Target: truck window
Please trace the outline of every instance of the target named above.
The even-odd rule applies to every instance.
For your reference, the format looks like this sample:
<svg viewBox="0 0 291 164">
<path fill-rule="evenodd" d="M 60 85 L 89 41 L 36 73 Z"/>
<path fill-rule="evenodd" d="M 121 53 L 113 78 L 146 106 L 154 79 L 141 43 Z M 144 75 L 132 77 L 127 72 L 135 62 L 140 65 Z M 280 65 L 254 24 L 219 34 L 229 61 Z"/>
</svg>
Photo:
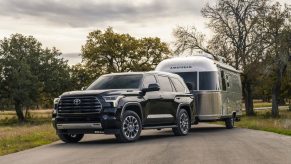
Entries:
<svg viewBox="0 0 291 164">
<path fill-rule="evenodd" d="M 173 91 L 172 86 L 170 82 L 168 77 L 166 76 L 159 76 L 161 75 L 157 76 L 158 78 L 158 79 L 160 86 L 160 90 L 162 91 L 171 92 Z"/>
<path fill-rule="evenodd" d="M 181 82 L 177 79 L 173 78 L 171 78 L 172 82 L 173 82 L 174 86 L 175 87 L 177 92 L 185 92 L 185 88 Z"/>
<path fill-rule="evenodd" d="M 154 75 L 146 75 L 144 78 L 143 83 L 143 87 L 146 88 L 150 85 L 149 84 L 157 83 L 156 79 L 155 79 Z"/>
<path fill-rule="evenodd" d="M 191 83 L 193 88 L 193 90 L 197 90 L 197 72 L 176 72 L 176 74 L 180 75 L 183 79 L 185 82 L 186 83 Z"/>
<path fill-rule="evenodd" d="M 218 75 L 216 71 L 211 71 L 207 72 L 199 72 L 199 90 L 218 90 L 219 88 L 219 86 Z"/>
<path fill-rule="evenodd" d="M 221 70 L 221 75 L 222 89 L 224 91 L 226 91 L 226 81 L 225 77 L 224 72 L 225 71 Z"/>
</svg>

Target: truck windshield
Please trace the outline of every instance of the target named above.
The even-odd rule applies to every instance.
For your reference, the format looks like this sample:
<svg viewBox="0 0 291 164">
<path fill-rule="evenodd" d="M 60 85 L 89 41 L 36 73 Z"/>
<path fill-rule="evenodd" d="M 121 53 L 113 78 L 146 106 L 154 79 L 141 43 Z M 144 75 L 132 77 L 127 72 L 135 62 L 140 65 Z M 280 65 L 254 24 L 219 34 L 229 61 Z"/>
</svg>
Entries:
<svg viewBox="0 0 291 164">
<path fill-rule="evenodd" d="M 102 76 L 100 77 L 87 88 L 87 90 L 91 90 L 108 89 L 135 89 L 139 88 L 141 81 L 143 76 L 138 74 L 134 74 L 136 75 L 112 75 Z"/>
</svg>

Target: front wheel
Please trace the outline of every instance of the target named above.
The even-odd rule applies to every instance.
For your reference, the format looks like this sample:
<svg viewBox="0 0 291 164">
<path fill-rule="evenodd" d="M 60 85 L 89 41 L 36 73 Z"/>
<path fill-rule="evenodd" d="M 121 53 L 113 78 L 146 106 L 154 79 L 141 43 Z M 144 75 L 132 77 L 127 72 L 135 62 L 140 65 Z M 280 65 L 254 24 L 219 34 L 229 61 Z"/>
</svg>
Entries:
<svg viewBox="0 0 291 164">
<path fill-rule="evenodd" d="M 141 121 L 138 115 L 133 111 L 125 111 L 122 117 L 121 127 L 118 134 L 115 134 L 116 137 L 119 142 L 132 142 L 137 140 L 140 136 L 140 135 L 142 128 Z"/>
<path fill-rule="evenodd" d="M 64 142 L 69 143 L 76 143 L 80 141 L 84 136 L 84 134 L 62 134 L 58 133 L 59 138 Z"/>
<path fill-rule="evenodd" d="M 189 116 L 186 110 L 185 109 L 181 109 L 179 112 L 176 122 L 177 122 L 177 127 L 172 129 L 174 134 L 178 136 L 182 136 L 187 135 L 191 126 L 191 124 Z"/>
<path fill-rule="evenodd" d="M 231 118 L 227 118 L 225 121 L 225 125 L 227 129 L 231 129 L 234 128 L 234 124 L 235 120 L 232 116 Z"/>
</svg>

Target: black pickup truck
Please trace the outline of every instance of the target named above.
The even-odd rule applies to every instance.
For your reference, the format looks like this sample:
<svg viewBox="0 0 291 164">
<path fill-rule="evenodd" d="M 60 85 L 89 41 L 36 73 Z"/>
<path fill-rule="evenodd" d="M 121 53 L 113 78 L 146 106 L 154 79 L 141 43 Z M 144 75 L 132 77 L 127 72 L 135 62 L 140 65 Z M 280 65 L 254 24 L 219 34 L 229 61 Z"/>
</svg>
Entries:
<svg viewBox="0 0 291 164">
<path fill-rule="evenodd" d="M 194 105 L 194 100 L 182 78 L 178 75 L 170 73 L 160 72 L 138 72 L 136 73 L 130 72 L 128 73 L 119 73 L 109 74 L 101 76 L 85 90 L 81 91 L 73 91 L 64 93 L 58 98 L 54 99 L 54 109 L 52 117 L 53 125 L 60 139 L 67 143 L 80 141 L 85 134 L 96 134 L 100 133 L 109 134 L 114 134 L 120 142 L 130 142 L 138 139 L 142 129 L 155 129 L 172 128 L 174 134 L 179 136 L 186 135 L 189 131 L 191 124 L 195 123 L 195 119 L 196 113 Z"/>
</svg>

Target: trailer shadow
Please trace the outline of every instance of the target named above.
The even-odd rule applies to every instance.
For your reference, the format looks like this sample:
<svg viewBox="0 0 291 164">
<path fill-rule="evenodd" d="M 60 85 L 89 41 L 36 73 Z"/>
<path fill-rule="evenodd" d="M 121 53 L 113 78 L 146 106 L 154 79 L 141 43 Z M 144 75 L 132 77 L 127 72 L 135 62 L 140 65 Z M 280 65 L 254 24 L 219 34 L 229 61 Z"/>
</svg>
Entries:
<svg viewBox="0 0 291 164">
<path fill-rule="evenodd" d="M 104 146 L 109 145 L 107 146 L 113 145 L 117 146 L 118 145 L 127 145 L 143 143 L 148 142 L 158 142 L 165 139 L 176 140 L 181 139 L 180 137 L 174 136 L 171 129 L 167 129 L 169 130 L 156 131 L 152 131 L 149 135 L 148 133 L 144 134 L 142 134 L 138 141 L 137 141 L 133 143 L 120 143 L 115 139 L 114 135 L 110 135 L 106 136 L 106 138 L 97 139 L 89 140 L 85 140 L 78 143 L 73 143 L 68 144 L 64 143 L 63 142 L 52 145 L 52 146 L 57 147 L 76 147 L 81 146 L 79 147 L 86 146 L 102 145 Z M 194 137 L 192 136 L 198 137 L 194 134 L 196 133 L 202 134 L 209 133 L 220 133 L 224 131 L 229 131 L 224 127 L 192 127 L 189 132 L 191 133 L 185 137 Z"/>
<path fill-rule="evenodd" d="M 192 133 L 198 133 L 196 132 L 203 133 L 207 133 L 211 132 L 212 133 L 224 131 L 228 131 L 227 130 L 225 127 L 221 126 L 222 127 L 218 126 L 216 127 L 196 127 L 194 128 L 192 127 L 189 132 Z"/>
</svg>

